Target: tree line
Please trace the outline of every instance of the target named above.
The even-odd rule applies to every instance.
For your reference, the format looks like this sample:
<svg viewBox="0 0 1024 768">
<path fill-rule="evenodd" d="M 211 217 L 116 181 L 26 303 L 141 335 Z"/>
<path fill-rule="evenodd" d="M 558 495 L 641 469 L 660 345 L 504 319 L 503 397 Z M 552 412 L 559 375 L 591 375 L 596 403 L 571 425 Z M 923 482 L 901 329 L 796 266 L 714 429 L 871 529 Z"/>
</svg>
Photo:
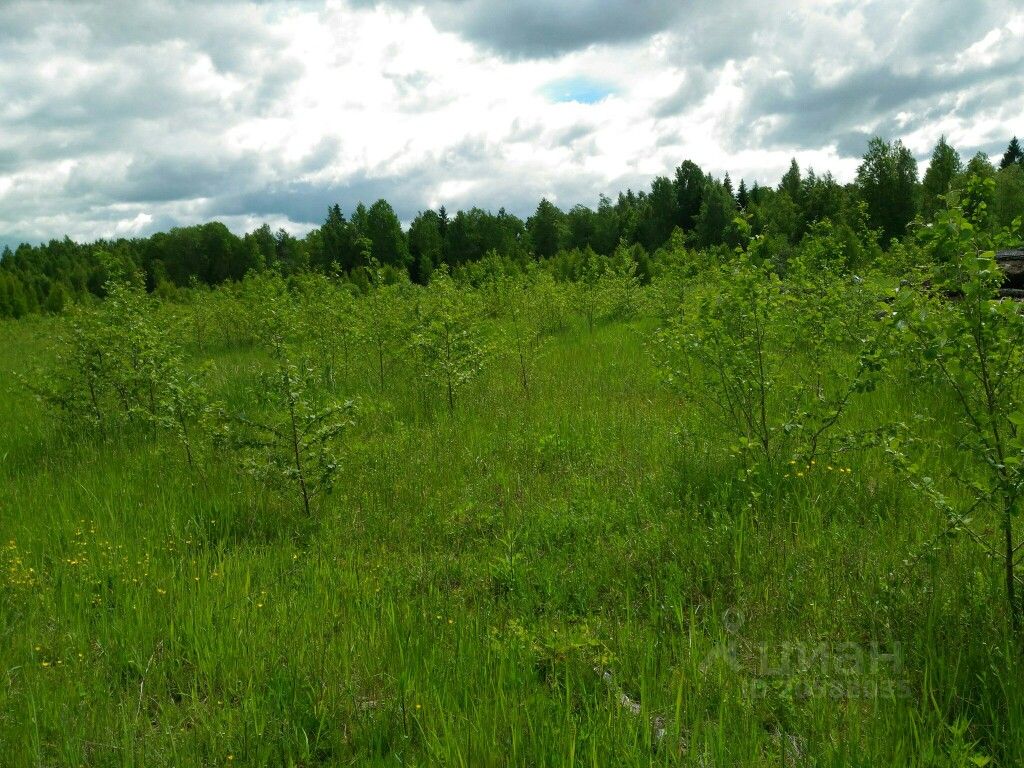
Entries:
<svg viewBox="0 0 1024 768">
<path fill-rule="evenodd" d="M 176 228 L 147 237 L 78 243 L 67 237 L 36 246 L 21 244 L 14 250 L 5 247 L 0 262 L 0 317 L 19 317 L 32 312 L 59 313 L 70 302 L 103 296 L 110 278 L 141 271 L 148 291 L 166 295 L 195 284 L 212 285 L 239 280 L 251 272 L 273 271 L 286 276 L 312 272 L 346 276 L 361 284 L 369 283 L 371 263 L 409 276 L 414 282 L 425 283 L 439 266 L 458 271 L 493 254 L 524 266 L 535 259 L 554 260 L 559 277 L 578 280 L 590 255 L 609 257 L 624 245 L 632 253 L 644 280 L 649 257 L 672 242 L 700 249 L 734 248 L 744 235 L 737 216 L 783 255 L 827 219 L 847 246 L 850 265 L 872 257 L 863 251 L 864 232 L 874 232 L 882 246 L 903 238 L 914 219 L 933 220 L 951 196 L 966 194 L 967 181 L 972 175 L 995 183 L 978 187 L 984 199 L 970 203 L 986 213 L 982 220 L 995 231 L 1024 212 L 1024 152 L 1015 136 L 997 166 L 982 152 L 965 162 L 944 137 L 940 139 L 922 178 L 912 153 L 899 141 L 871 140 L 853 183 L 841 184 L 829 173 L 804 172 L 794 160 L 776 187 L 733 183 L 728 173 L 720 180 L 687 159 L 671 175 L 654 178 L 649 190 L 620 192 L 615 200 L 602 195 L 596 209 L 580 204 L 564 212 L 545 198 L 525 221 L 501 208 L 496 214 L 476 207 L 450 215 L 444 207 L 420 212 L 405 229 L 387 200 L 358 206 L 348 218 L 337 204 L 330 206 L 324 223 L 301 238 L 265 225 L 240 237 L 219 222 Z"/>
</svg>

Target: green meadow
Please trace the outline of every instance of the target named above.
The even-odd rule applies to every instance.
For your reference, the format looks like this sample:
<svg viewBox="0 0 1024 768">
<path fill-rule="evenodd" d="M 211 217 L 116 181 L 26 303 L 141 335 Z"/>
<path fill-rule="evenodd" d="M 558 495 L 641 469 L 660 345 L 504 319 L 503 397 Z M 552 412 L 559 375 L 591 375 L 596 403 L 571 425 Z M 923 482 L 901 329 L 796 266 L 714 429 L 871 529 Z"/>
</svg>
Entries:
<svg viewBox="0 0 1024 768">
<path fill-rule="evenodd" d="M 522 276 L 466 281 L 441 276 L 427 288 L 381 280 L 362 291 L 333 281 L 254 278 L 232 287 L 155 299 L 126 284 L 102 302 L 59 315 L 0 325 L 0 759 L 4 766 L 683 765 L 706 766 L 1010 766 L 1023 759 L 1020 650 L 998 553 L 1000 516 L 957 484 L 972 467 L 955 396 L 886 325 L 898 281 L 887 276 L 765 279 L 750 250 L 733 264 L 695 272 L 685 253 L 642 285 L 629 269 L 573 284 Z M 294 409 L 314 436 L 297 452 L 245 437 L 256 422 L 295 426 Z M 716 406 L 769 387 L 763 432 Z M 737 365 L 752 349 L 770 372 L 754 382 Z M 953 525 L 939 498 L 972 510 L 965 527 Z M 855 383 L 866 369 L 872 382 L 831 393 L 821 375 Z M 912 294 L 953 314 L 963 308 L 912 287 Z M 876 339 L 873 366 L 853 330 Z M 830 438 L 809 449 L 813 424 Z"/>
</svg>

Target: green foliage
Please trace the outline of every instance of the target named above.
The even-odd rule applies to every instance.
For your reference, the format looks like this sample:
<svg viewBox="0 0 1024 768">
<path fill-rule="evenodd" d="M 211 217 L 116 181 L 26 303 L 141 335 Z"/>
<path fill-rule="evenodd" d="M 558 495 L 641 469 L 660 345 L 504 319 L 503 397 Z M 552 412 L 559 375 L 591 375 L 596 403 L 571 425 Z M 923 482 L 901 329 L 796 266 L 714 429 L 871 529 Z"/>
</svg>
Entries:
<svg viewBox="0 0 1024 768">
<path fill-rule="evenodd" d="M 157 304 L 135 283 L 108 284 L 106 301 L 93 308 L 77 308 L 68 320 L 68 331 L 58 339 L 59 351 L 53 366 L 36 372 L 25 382 L 54 413 L 72 435 L 92 430 L 110 438 L 119 429 L 137 425 L 164 430 L 177 436 L 190 468 L 197 469 L 197 454 L 209 434 L 208 418 L 211 410 L 206 370 L 190 368 L 173 339 L 178 330 L 170 318 L 158 312 Z"/>
<path fill-rule="evenodd" d="M 414 281 L 424 284 L 428 281 L 431 274 L 436 266 L 442 263 L 444 259 L 444 235 L 442 231 L 443 222 L 440 216 L 431 210 L 419 214 L 412 222 L 408 234 L 410 253 L 413 266 L 412 274 Z"/>
<path fill-rule="evenodd" d="M 67 291 L 61 283 L 54 283 L 50 286 L 44 306 L 44 310 L 49 314 L 61 314 L 66 308 L 68 301 Z"/>
<path fill-rule="evenodd" d="M 923 195 L 922 206 L 922 213 L 927 220 L 932 219 L 936 213 L 942 206 L 942 200 L 950 191 L 956 178 L 963 171 L 963 164 L 957 151 L 946 142 L 945 136 L 942 136 L 934 149 L 928 169 L 923 177 L 922 188 Z"/>
<path fill-rule="evenodd" d="M 917 185 L 917 167 L 905 146 L 876 139 L 870 144 L 855 185 L 840 185 L 829 173 L 802 172 L 795 158 L 777 186 L 748 188 L 742 179 L 735 196 L 727 173 L 721 183 L 687 159 L 670 176 L 655 176 L 647 190 L 621 192 L 613 199 L 601 194 L 596 210 L 578 203 L 565 213 L 545 198 L 526 222 L 502 208 L 495 213 L 475 207 L 449 215 L 445 208 L 420 212 L 404 232 L 398 214 L 386 200 L 357 206 L 348 220 L 337 203 L 328 207 L 324 222 L 300 238 L 264 224 L 239 238 L 219 222 L 177 228 L 148 237 L 78 244 L 65 237 L 39 246 L 21 245 L 0 255 L 0 317 L 19 317 L 36 312 L 59 313 L 61 305 L 104 296 L 104 285 L 141 271 L 147 290 L 169 300 L 188 301 L 188 290 L 242 281 L 251 272 L 291 277 L 311 273 L 349 280 L 364 291 L 372 277 L 371 261 L 424 286 L 435 268 L 444 263 L 458 279 L 465 267 L 495 256 L 523 270 L 532 258 L 554 263 L 555 277 L 565 279 L 562 263 L 589 251 L 609 258 L 622 243 L 653 253 L 669 245 L 675 231 L 680 229 L 693 245 L 708 248 L 739 245 L 740 238 L 732 223 L 737 207 L 753 216 L 754 232 L 774 241 L 780 266 L 786 263 L 785 244 L 797 246 L 816 223 L 828 219 L 837 227 L 859 228 L 858 198 L 866 207 L 870 228 L 881 231 L 884 246 L 901 237 L 920 207 L 926 220 L 934 216 L 943 197 L 964 189 L 970 175 L 996 178 L 996 169 L 983 153 L 975 155 L 963 170 L 957 152 L 942 138 L 936 148 L 922 185 Z M 1006 227 L 1021 211 L 1016 176 L 1005 172 L 1020 168 L 1011 142 L 997 185 L 997 225 Z M 639 259 L 638 276 L 645 283 L 651 275 Z"/>
<path fill-rule="evenodd" d="M 0 317 L 17 319 L 22 317 L 30 311 L 30 304 L 26 290 L 20 279 L 14 275 L 0 273 Z"/>
<path fill-rule="evenodd" d="M 917 163 L 910 151 L 898 140 L 891 143 L 877 137 L 869 141 L 869 147 L 857 172 L 857 184 L 862 200 L 866 202 L 871 228 L 881 230 L 885 242 L 903 237 L 916 212 Z"/>
<path fill-rule="evenodd" d="M 65 423 L 66 427 L 77 431 L 85 427 L 103 431 L 112 407 L 109 402 L 113 397 L 113 389 L 108 371 L 113 366 L 109 359 L 111 352 L 108 342 L 110 332 L 96 311 L 80 309 L 70 316 L 67 328 L 56 340 L 58 348 L 54 364 L 49 368 L 36 371 L 23 383 Z"/>
<path fill-rule="evenodd" d="M 1010 142 L 1007 149 L 1000 162 L 1000 169 L 1004 170 L 1013 165 L 1024 167 L 1024 149 L 1021 148 L 1019 141 L 1015 135 Z"/>
<path fill-rule="evenodd" d="M 372 258 L 381 264 L 405 269 L 409 266 L 410 258 L 407 240 L 398 218 L 390 204 L 384 200 L 379 200 L 365 210 L 360 204 L 353 216 L 353 223 L 359 233 L 370 242 Z"/>
<path fill-rule="evenodd" d="M 357 313 L 357 304 L 350 285 L 340 284 L 323 276 L 310 274 L 301 277 L 297 282 L 299 298 L 299 317 L 305 344 L 315 364 L 320 367 L 325 383 L 330 387 L 335 387 L 339 382 L 346 383 L 350 381 L 354 356 L 361 341 L 361 330 Z"/>
<path fill-rule="evenodd" d="M 831 460 L 843 448 L 843 440 L 835 436 L 854 396 L 873 387 L 881 365 L 869 311 L 874 299 L 862 284 L 796 261 L 784 284 L 758 253 L 760 242 L 756 241 L 699 288 L 677 317 L 671 318 L 657 333 L 655 351 L 672 387 L 684 398 L 684 402 L 714 421 L 743 463 L 743 477 L 761 473 L 774 482 L 794 464 L 802 474 L 821 459 Z M 834 350 L 839 344 L 849 344 L 852 358 L 836 356 Z"/>
<path fill-rule="evenodd" d="M 420 316 L 412 334 L 411 349 L 422 382 L 430 389 L 443 391 L 449 412 L 454 412 L 457 394 L 470 382 L 480 374 L 487 354 L 479 323 L 481 312 L 475 296 L 459 289 L 450 276 L 443 270 L 438 270 L 434 275 L 423 297 Z"/>
<path fill-rule="evenodd" d="M 997 171 L 986 153 L 979 151 L 970 159 L 957 181 L 956 185 L 959 190 L 965 188 L 970 180 L 975 177 L 983 180 L 995 177 Z"/>
<path fill-rule="evenodd" d="M 153 318 L 151 301 L 138 286 L 125 283 L 108 284 L 106 300 L 94 309 L 81 310 L 72 318 L 68 335 L 62 340 L 63 351 L 51 376 L 39 376 L 37 392 L 69 420 L 100 427 L 109 422 L 122 423 L 154 422 L 159 418 L 158 393 L 167 379 L 173 360 L 165 331 Z"/>
<path fill-rule="evenodd" d="M 181 357 L 175 356 L 167 371 L 167 375 L 159 392 L 157 418 L 160 426 L 177 436 L 190 469 L 202 472 L 203 460 L 203 450 L 208 447 L 215 430 L 213 422 L 215 407 L 210 398 L 210 366 L 205 365 L 192 370 Z"/>
<path fill-rule="evenodd" d="M 424 214 L 409 248 L 423 272 L 377 263 L 364 209 L 351 222 L 332 209 L 328 224 L 303 239 L 262 227 L 240 242 L 251 272 L 210 289 L 202 277 L 177 286 L 177 255 L 200 269 L 237 263 L 222 229 L 178 234 L 140 261 L 150 238 L 88 250 L 64 241 L 3 256 L 0 312 L 37 311 L 60 284 L 70 300 L 62 314 L 6 322 L 0 330 L 0 645 L 0 737 L 4 765 L 328 765 L 343 764 L 546 765 L 1019 765 L 1024 754 L 1019 634 L 1006 619 L 1006 534 L 1019 547 L 1020 306 L 1000 299 L 992 249 L 1016 243 L 1000 226 L 1021 230 L 1000 171 L 992 184 L 958 179 L 933 225 L 881 252 L 865 201 L 809 169 L 786 191 L 753 187 L 745 215 L 726 226 L 742 250 L 687 248 L 709 188 L 706 174 L 685 162 L 671 183 L 560 214 L 558 252 L 534 261 L 525 223 L 505 213 Z M 34 367 L 39 401 L 1 384 Z M 653 357 L 641 343 L 656 329 Z"/>
<path fill-rule="evenodd" d="M 621 319 L 628 319 L 636 316 L 640 310 L 640 284 L 638 276 L 638 266 L 640 259 L 646 257 L 639 244 L 630 248 L 620 245 L 606 265 L 598 280 L 597 290 L 600 295 L 599 304 L 606 309 L 610 317 Z M 592 326 L 592 321 L 588 321 L 588 325 Z"/>
<path fill-rule="evenodd" d="M 920 230 L 921 245 L 934 261 L 931 292 L 908 286 L 901 289 L 893 318 L 904 334 L 908 359 L 918 361 L 952 396 L 956 418 L 955 441 L 966 463 L 948 466 L 945 479 L 960 492 L 957 497 L 917 472 L 918 466 L 908 463 L 918 484 L 948 518 L 949 531 L 965 535 L 1002 564 L 1009 610 L 1015 629 L 1020 623 L 1021 606 L 1017 594 L 1015 523 L 1024 482 L 1024 439 L 1019 435 L 1024 416 L 1024 318 L 1017 303 L 998 298 L 1004 275 L 995 260 L 994 241 L 989 234 L 987 202 L 995 182 L 975 177 L 969 183 L 964 207 L 940 212 L 932 226 Z"/>
<path fill-rule="evenodd" d="M 879 265 L 882 261 L 875 234 L 866 228 L 866 222 L 862 218 L 860 229 L 856 230 L 845 222 L 837 224 L 827 218 L 813 223 L 797 249 L 796 259 L 813 272 L 818 272 L 826 279 L 858 272 Z"/>
<path fill-rule="evenodd" d="M 1024 216 L 1024 164 L 1013 164 L 1000 171 L 996 178 L 994 209 L 996 223 L 998 227 L 1012 227 L 1014 220 Z"/>
<path fill-rule="evenodd" d="M 678 225 L 686 230 L 693 230 L 702 206 L 707 184 L 705 174 L 694 162 L 686 160 L 677 168 L 673 185 L 677 196 Z"/>
<path fill-rule="evenodd" d="M 994 209 L 996 184 L 993 176 L 971 176 L 962 195 L 963 214 L 973 223 L 971 225 L 989 233 L 995 228 Z M 945 221 L 941 219 L 936 222 L 936 228 L 941 230 Z M 944 242 L 941 247 L 949 248 L 952 243 Z"/>
<path fill-rule="evenodd" d="M 698 245 L 705 248 L 715 246 L 726 242 L 728 228 L 736 214 L 736 206 L 732 195 L 720 184 L 716 182 L 709 182 L 704 194 L 699 213 L 695 225 L 695 233 Z"/>
<path fill-rule="evenodd" d="M 656 177 L 652 183 L 650 192 L 639 206 L 636 238 L 639 245 L 649 250 L 653 250 L 661 246 L 669 237 L 679 218 L 677 193 L 671 181 L 664 177 Z"/>
<path fill-rule="evenodd" d="M 767 191 L 761 195 L 758 201 L 750 206 L 756 232 L 769 238 L 776 237 L 786 244 L 795 241 L 801 225 L 799 208 L 786 191 Z"/>
<path fill-rule="evenodd" d="M 380 390 L 384 390 L 387 384 L 387 373 L 399 352 L 410 327 L 408 308 L 403 298 L 401 284 L 388 281 L 386 271 L 378 265 L 373 271 L 372 287 L 363 299 L 356 314 L 356 334 L 372 352 L 376 364 L 375 368 Z"/>
<path fill-rule="evenodd" d="M 572 309 L 571 304 L 571 296 L 572 286 L 557 282 L 549 272 L 534 270 L 531 274 L 532 285 L 531 290 L 539 315 L 537 321 L 544 333 L 551 334 L 563 332 L 569 327 Z"/>
<path fill-rule="evenodd" d="M 336 764 L 901 765 L 1020 764 L 1024 705 L 1012 693 L 1024 680 L 1015 638 L 997 609 L 1003 587 L 990 559 L 944 541 L 970 538 L 964 527 L 951 532 L 923 478 L 959 513 L 970 507 L 973 482 L 992 476 L 968 449 L 955 394 L 899 331 L 904 290 L 954 313 L 955 270 L 940 286 L 932 263 L 959 265 L 961 245 L 943 246 L 930 234 L 892 250 L 882 271 L 873 234 L 845 207 L 842 217 L 813 219 L 801 241 L 758 235 L 756 214 L 732 223 L 746 252 L 688 250 L 680 227 L 650 256 L 627 240 L 605 252 L 590 244 L 538 264 L 498 254 L 439 274 L 426 289 L 387 267 L 313 276 L 284 268 L 158 300 L 136 286 L 112 286 L 110 301 L 72 303 L 64 315 L 4 323 L 0 339 L 0 384 L 36 362 L 43 376 L 68 373 L 79 414 L 56 425 L 22 389 L 0 389 L 0 666 L 0 735 L 5 765 L 332 765 Z M 918 467 L 911 484 L 878 439 L 889 422 L 903 424 L 903 450 Z M 753 404 L 753 428 L 716 408 L 724 387 Z M 973 510 L 970 529 L 991 546 L 999 539 L 997 508 Z M 603 303 L 591 326 L 569 301 L 581 279 Z M 105 440 L 92 439 L 88 380 L 100 384 Z M 371 318 L 390 316 L 383 385 Z M 768 450 L 759 447 L 758 382 L 765 382 Z M 659 324 L 659 369 L 640 342 Z M 469 371 L 442 416 L 448 375 Z M 266 258 L 280 241 L 266 231 L 251 241 Z M 576 211 L 576 237 L 596 242 L 586 214 Z M 624 224 L 644 204 L 607 205 Z M 226 413 L 216 443 L 209 441 L 210 412 Z M 445 323 L 462 354 L 443 358 Z M 347 314 L 359 319 L 345 365 Z M 124 412 L 115 382 L 138 402 Z M 686 372 L 693 374 L 662 387 L 666 371 Z M 879 303 L 902 280 L 900 302 Z"/>
<path fill-rule="evenodd" d="M 560 248 L 564 238 L 563 231 L 564 225 L 562 212 L 553 204 L 546 199 L 542 199 L 532 217 L 528 220 L 527 224 L 534 252 L 538 257 L 545 258 L 553 256 Z"/>
<path fill-rule="evenodd" d="M 539 361 L 546 339 L 547 327 L 551 325 L 545 318 L 545 305 L 549 295 L 537 289 L 529 281 L 508 281 L 501 294 L 507 323 L 503 335 L 503 346 L 507 354 L 514 359 L 518 369 L 518 378 L 525 396 L 529 397 Z"/>
<path fill-rule="evenodd" d="M 359 241 L 359 232 L 354 224 L 347 222 L 339 206 L 334 204 L 328 211 L 327 218 L 320 229 L 319 238 L 309 242 L 310 261 L 322 272 L 340 269 L 349 272 L 365 265 L 363 249 Z"/>
<path fill-rule="evenodd" d="M 749 203 L 749 197 L 747 187 L 744 179 L 741 179 L 736 196 L 736 201 L 739 209 L 742 211 L 746 210 Z"/>
<path fill-rule="evenodd" d="M 602 283 L 603 269 L 603 264 L 595 253 L 591 251 L 583 254 L 582 271 L 579 279 L 574 283 L 571 300 L 575 309 L 584 319 L 588 330 L 592 333 L 595 327 L 606 315 L 609 309 L 607 304 L 608 294 L 603 288 L 606 283 Z"/>
<path fill-rule="evenodd" d="M 802 178 L 799 166 L 795 158 L 793 158 L 789 168 L 780 181 L 779 187 L 779 191 L 785 192 L 793 202 L 799 202 L 802 191 Z"/>
<path fill-rule="evenodd" d="M 222 437 L 237 452 L 240 467 L 256 479 L 272 487 L 281 483 L 294 484 L 301 499 L 302 507 L 307 517 L 313 514 L 313 502 L 316 497 L 332 490 L 334 478 L 339 469 L 338 444 L 344 432 L 353 424 L 354 401 L 339 403 L 324 397 L 316 385 L 316 371 L 309 366 L 296 364 L 284 340 L 279 335 L 270 341 L 274 368 L 272 372 L 262 374 L 259 379 L 260 415 L 235 414 L 228 417 Z"/>
</svg>

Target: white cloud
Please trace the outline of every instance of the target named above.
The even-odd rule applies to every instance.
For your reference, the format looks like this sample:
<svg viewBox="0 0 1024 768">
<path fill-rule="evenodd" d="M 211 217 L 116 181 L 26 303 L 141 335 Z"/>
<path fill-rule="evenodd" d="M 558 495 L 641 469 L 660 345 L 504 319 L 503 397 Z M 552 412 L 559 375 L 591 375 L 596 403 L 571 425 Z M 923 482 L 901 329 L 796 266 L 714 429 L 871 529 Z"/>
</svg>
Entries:
<svg viewBox="0 0 1024 768">
<path fill-rule="evenodd" d="M 153 218 L 149 213 L 141 212 L 131 219 L 124 219 L 115 224 L 114 231 L 117 236 L 130 236 L 138 233 L 146 229 L 153 222 Z"/>
<path fill-rule="evenodd" d="M 216 218 L 239 230 L 265 221 L 297 231 L 322 219 L 327 205 L 388 197 L 404 219 L 429 205 L 501 207 L 526 215 L 543 194 L 566 207 L 629 187 L 637 190 L 689 157 L 710 172 L 774 183 L 792 158 L 848 181 L 869 133 L 900 136 L 923 158 L 942 132 L 964 151 L 1004 146 L 1024 111 L 1019 79 L 1024 57 L 1017 45 L 1024 18 L 994 3 L 943 0 L 857 4 L 841 1 L 693 3 L 567 0 L 554 15 L 540 0 L 471 0 L 267 2 L 176 0 L 16 0 L 0 5 L 0 89 L 6 100 L 0 116 L 0 240 L 128 235 Z M 593 86 L 599 95 L 578 99 L 549 97 L 567 88 Z"/>
</svg>

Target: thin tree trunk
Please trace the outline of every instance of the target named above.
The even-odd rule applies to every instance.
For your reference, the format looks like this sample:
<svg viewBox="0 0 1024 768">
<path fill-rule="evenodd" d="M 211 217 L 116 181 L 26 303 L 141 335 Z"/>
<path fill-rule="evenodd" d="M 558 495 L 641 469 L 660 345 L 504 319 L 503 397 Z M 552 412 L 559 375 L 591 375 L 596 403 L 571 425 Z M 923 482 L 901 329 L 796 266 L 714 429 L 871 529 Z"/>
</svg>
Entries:
<svg viewBox="0 0 1024 768">
<path fill-rule="evenodd" d="M 1011 621 L 1012 627 L 1015 633 L 1019 632 L 1021 619 L 1019 607 L 1015 592 L 1014 553 L 1012 522 L 1012 504 L 1008 499 L 1004 515 L 1003 522 L 1005 554 L 1005 577 L 1008 601 L 1010 605 Z"/>
<path fill-rule="evenodd" d="M 308 489 L 305 480 L 302 466 L 300 444 L 298 433 L 294 398 L 292 394 L 290 377 L 286 370 L 284 377 L 287 390 L 292 440 L 292 444 L 297 475 L 302 495 L 305 513 L 307 517 L 311 515 Z"/>
</svg>

